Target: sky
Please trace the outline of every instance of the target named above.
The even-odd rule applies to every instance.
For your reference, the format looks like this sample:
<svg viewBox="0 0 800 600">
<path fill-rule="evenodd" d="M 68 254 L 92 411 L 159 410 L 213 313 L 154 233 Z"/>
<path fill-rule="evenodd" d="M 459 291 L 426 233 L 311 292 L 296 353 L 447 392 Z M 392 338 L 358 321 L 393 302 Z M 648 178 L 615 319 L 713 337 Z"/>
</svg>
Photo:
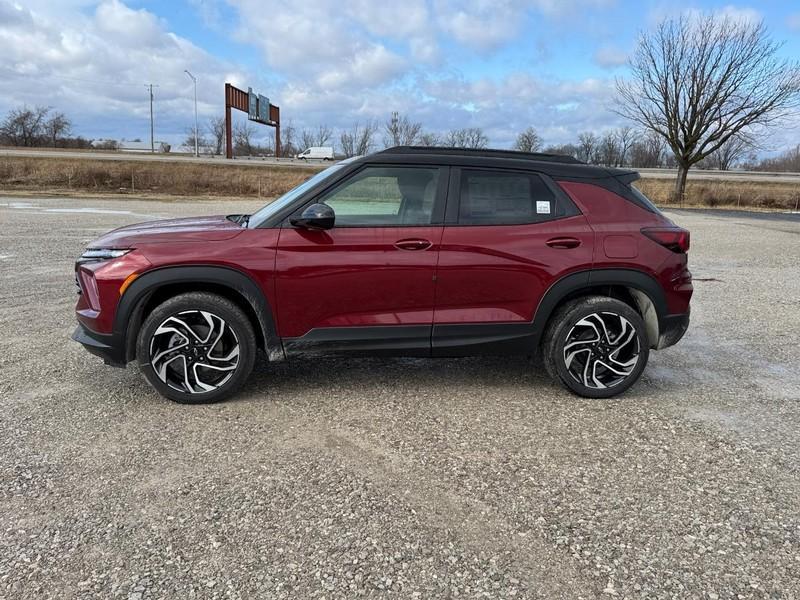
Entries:
<svg viewBox="0 0 800 600">
<path fill-rule="evenodd" d="M 193 124 L 193 88 L 184 68 L 196 75 L 200 123 L 224 113 L 224 82 L 266 95 L 281 108 L 282 123 L 300 129 L 327 125 L 336 131 L 369 121 L 385 122 L 394 110 L 422 123 L 425 131 L 440 132 L 462 127 L 481 127 L 494 147 L 510 147 L 519 131 L 533 125 L 548 145 L 572 142 L 582 131 L 603 132 L 627 123 L 613 112 L 615 78 L 626 77 L 626 60 L 639 34 L 666 17 L 700 11 L 765 22 L 787 57 L 800 57 L 800 0 L 766 0 L 735 3 L 698 0 L 177 0 L 0 0 L 0 115 L 21 104 L 52 106 L 72 118 L 74 133 L 90 138 L 149 139 L 149 96 L 144 84 L 154 83 L 156 138 L 179 145 Z M 797 143 L 800 127 L 783 127 L 772 136 L 768 150 L 776 151 Z M 261 136 L 271 135 L 271 130 L 259 126 Z"/>
</svg>

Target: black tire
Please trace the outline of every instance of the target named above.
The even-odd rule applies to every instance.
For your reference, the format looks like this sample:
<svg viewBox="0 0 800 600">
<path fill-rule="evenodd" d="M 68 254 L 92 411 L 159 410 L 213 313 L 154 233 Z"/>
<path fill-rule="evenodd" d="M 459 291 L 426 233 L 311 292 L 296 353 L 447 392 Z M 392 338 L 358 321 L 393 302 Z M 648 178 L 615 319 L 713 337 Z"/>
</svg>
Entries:
<svg viewBox="0 0 800 600">
<path fill-rule="evenodd" d="M 574 393 L 587 398 L 608 398 L 621 394 L 637 381 L 646 366 L 649 356 L 649 345 L 645 325 L 640 315 L 631 307 L 620 300 L 603 296 L 588 296 L 568 302 L 557 310 L 548 323 L 542 343 L 542 360 L 549 375 Z M 597 334 L 599 341 L 594 341 L 594 331 L 604 331 Z"/>
<path fill-rule="evenodd" d="M 178 403 L 191 404 L 214 403 L 228 398 L 240 389 L 253 369 L 256 351 L 255 335 L 249 319 L 237 305 L 222 296 L 204 292 L 191 292 L 172 297 L 155 308 L 146 318 L 139 332 L 137 343 L 137 358 L 139 366 L 149 383 L 163 396 Z M 160 375 L 151 363 L 154 358 L 160 363 Z M 185 383 L 177 383 L 182 369 Z"/>
</svg>

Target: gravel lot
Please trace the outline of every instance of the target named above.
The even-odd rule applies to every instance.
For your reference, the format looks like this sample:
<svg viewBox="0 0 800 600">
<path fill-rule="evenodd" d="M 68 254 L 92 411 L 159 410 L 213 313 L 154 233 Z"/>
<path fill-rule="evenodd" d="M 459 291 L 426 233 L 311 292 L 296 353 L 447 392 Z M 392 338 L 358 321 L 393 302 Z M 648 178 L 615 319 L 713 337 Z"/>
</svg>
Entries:
<svg viewBox="0 0 800 600">
<path fill-rule="evenodd" d="M 110 228 L 152 217 L 250 211 L 259 203 L 0 199 L 0 598 L 267 598 L 395 597 L 400 598 L 800 598 L 800 220 L 685 211 L 671 216 L 692 230 L 691 266 L 696 278 L 692 327 L 681 345 L 653 354 L 643 380 L 620 400 L 590 401 L 569 396 L 524 359 L 392 360 L 352 359 L 263 364 L 238 399 L 213 406 L 180 406 L 158 397 L 134 368 L 107 368 L 68 338 L 74 327 L 73 261 L 88 241 Z"/>
</svg>

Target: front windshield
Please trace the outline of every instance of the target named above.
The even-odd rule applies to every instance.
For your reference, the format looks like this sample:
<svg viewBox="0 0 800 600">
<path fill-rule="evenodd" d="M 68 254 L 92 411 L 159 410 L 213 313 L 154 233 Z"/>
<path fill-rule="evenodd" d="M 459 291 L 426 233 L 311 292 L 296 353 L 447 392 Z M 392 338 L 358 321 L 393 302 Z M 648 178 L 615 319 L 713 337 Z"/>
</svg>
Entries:
<svg viewBox="0 0 800 600">
<path fill-rule="evenodd" d="M 329 177 L 346 165 L 350 161 L 342 161 L 318 173 L 265 206 L 250 216 L 248 224 L 248 228 L 257 228 L 262 222 L 292 203 L 296 199 L 308 190 L 323 180 Z"/>
</svg>

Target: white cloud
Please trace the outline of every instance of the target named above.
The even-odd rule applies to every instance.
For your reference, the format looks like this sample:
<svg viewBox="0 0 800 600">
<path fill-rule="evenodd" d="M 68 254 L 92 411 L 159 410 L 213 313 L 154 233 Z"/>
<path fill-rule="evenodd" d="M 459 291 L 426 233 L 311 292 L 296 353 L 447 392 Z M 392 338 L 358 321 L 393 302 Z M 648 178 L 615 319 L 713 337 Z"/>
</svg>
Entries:
<svg viewBox="0 0 800 600">
<path fill-rule="evenodd" d="M 224 80 L 245 81 L 246 77 L 234 66 L 214 58 L 188 40 L 169 32 L 165 23 L 147 11 L 131 9 L 117 0 L 102 1 L 94 10 L 51 13 L 33 2 L 33 8 L 22 8 L 6 0 L 0 0 L 0 45 L 3 49 L 3 59 L 0 63 L 0 113 L 20 104 L 53 106 L 66 113 L 74 120 L 77 132 L 89 136 L 123 135 L 145 137 L 149 134 L 149 97 L 144 85 L 151 82 L 157 85 L 155 107 L 157 136 L 168 137 L 175 141 L 190 126 L 192 110 L 191 83 L 183 71 L 189 68 L 198 78 L 198 110 L 203 117 L 222 114 L 221 99 Z"/>
<path fill-rule="evenodd" d="M 618 47 L 613 45 L 602 45 L 596 49 L 593 58 L 595 63 L 601 67 L 606 68 L 614 68 L 626 64 L 628 57 L 627 53 Z"/>
<path fill-rule="evenodd" d="M 787 18 L 787 24 L 790 29 L 796 31 L 800 31 L 800 12 L 789 15 Z"/>
</svg>

